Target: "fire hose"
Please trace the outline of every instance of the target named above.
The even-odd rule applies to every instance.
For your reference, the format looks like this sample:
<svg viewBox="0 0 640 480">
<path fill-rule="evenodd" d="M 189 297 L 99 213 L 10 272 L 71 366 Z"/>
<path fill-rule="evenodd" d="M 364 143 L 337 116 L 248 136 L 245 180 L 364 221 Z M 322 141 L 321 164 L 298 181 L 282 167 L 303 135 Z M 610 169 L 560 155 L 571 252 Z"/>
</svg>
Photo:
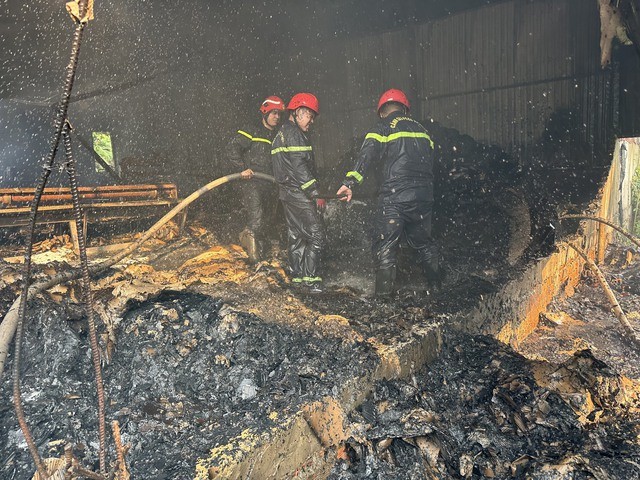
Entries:
<svg viewBox="0 0 640 480">
<path fill-rule="evenodd" d="M 37 294 L 60 284 L 82 278 L 87 287 L 89 275 L 94 275 L 102 272 L 114 265 L 132 253 L 153 236 L 166 224 L 188 206 L 205 194 L 229 182 L 241 179 L 247 181 L 239 172 L 221 177 L 203 186 L 181 201 L 150 228 L 136 241 L 116 255 L 100 263 L 62 273 L 51 278 L 34 284 L 23 290 L 21 295 L 13 302 L 0 325 L 0 380 L 3 373 L 6 360 L 11 342 L 17 331 L 22 329 L 20 313 L 26 311 L 26 304 Z M 71 151 L 71 147 L 69 139 L 70 126 L 67 122 L 63 129 L 62 136 L 64 140 L 68 171 L 72 184 L 72 191 L 77 191 L 77 185 L 75 181 L 75 165 Z M 272 176 L 260 173 L 254 173 L 252 178 L 265 181 L 276 182 Z M 323 194 L 317 198 L 328 199 L 342 199 L 342 196 Z M 90 287 L 85 289 L 85 299 L 91 299 Z M 19 371 L 16 359 L 20 360 L 15 354 L 14 359 L 14 372 Z M 45 466 L 36 460 L 38 471 Z M 82 248 L 83 253 L 86 266 L 86 249 Z M 88 316 L 92 315 L 91 309 L 87 309 Z M 29 261 L 32 252 L 28 251 Z M 39 458 L 37 451 L 34 460 Z M 41 478 L 45 478 L 41 473 Z M 16 350 L 18 346 L 16 341 Z"/>
<path fill-rule="evenodd" d="M 136 241 L 116 255 L 101 263 L 63 273 L 41 282 L 28 286 L 27 280 L 21 294 L 12 304 L 0 325 L 0 380 L 2 376 L 5 363 L 11 342 L 18 331 L 22 338 L 22 331 L 27 302 L 40 292 L 59 284 L 82 278 L 84 284 L 88 279 L 88 274 L 94 275 L 109 268 L 128 256 L 159 231 L 162 227 L 193 202 L 208 192 L 231 181 L 242 179 L 240 172 L 218 178 L 197 190 L 180 202 L 159 220 Z M 73 187 L 75 182 L 73 157 L 70 150 L 68 124 L 65 125 L 61 136 L 65 139 L 65 148 L 68 162 L 67 166 Z M 35 462 L 40 478 L 47 478 L 45 467 L 38 453 L 32 438 L 28 438 L 33 447 L 30 451 Z M 14 361 L 14 377 L 19 374 L 20 347 L 18 339 L 15 344 Z M 254 173 L 253 177 L 260 180 L 275 182 L 274 177 L 260 173 Z M 25 257 L 26 268 L 30 269 L 31 247 L 33 242 L 30 242 Z M 15 402 L 19 405 L 17 414 L 22 417 L 20 423 L 29 432 L 25 422 L 20 402 Z M 106 469 L 104 455 L 101 451 L 101 470 Z M 85 290 L 85 300 L 91 295 L 89 285 Z M 33 221 L 30 234 L 34 235 Z M 19 389 L 19 382 L 14 382 L 14 390 L 17 383 Z M 31 436 L 28 432 L 25 436 Z M 86 259 L 86 249 L 84 254 Z"/>
<path fill-rule="evenodd" d="M 242 179 L 240 172 L 221 177 L 207 184 L 191 194 L 180 202 L 141 236 L 140 238 L 116 255 L 100 263 L 89 266 L 89 270 L 92 275 L 100 273 L 114 265 L 132 253 L 159 231 L 161 228 L 189 205 L 206 193 L 229 182 Z M 2 376 L 11 341 L 15 333 L 18 316 L 18 307 L 22 300 L 24 294 L 16 298 L 0 325 L 0 380 Z M 78 270 L 70 270 L 30 286 L 26 296 L 27 301 L 31 300 L 36 294 L 49 289 L 57 285 L 78 279 L 83 274 Z M 272 176 L 260 173 L 254 173 L 253 178 L 266 181 L 276 182 Z M 335 199 L 342 198 L 334 195 L 323 195 L 318 198 Z"/>
<path fill-rule="evenodd" d="M 88 269 L 93 276 L 111 267 L 132 253 L 159 231 L 161 228 L 189 205 L 206 193 L 229 182 L 241 179 L 240 172 L 221 177 L 205 185 L 184 199 L 158 221 L 137 240 L 119 253 L 103 262 L 91 265 Z M 0 325 L 0 378 L 1 378 L 11 342 L 15 333 L 18 319 L 18 308 L 24 295 L 24 291 L 12 304 Z M 59 284 L 79 279 L 82 274 L 80 270 L 70 270 L 46 280 L 41 281 L 30 286 L 26 296 L 27 301 L 31 299 L 38 293 L 49 289 Z M 275 182 L 273 177 L 262 173 L 254 173 L 254 178 L 261 180 Z"/>
</svg>

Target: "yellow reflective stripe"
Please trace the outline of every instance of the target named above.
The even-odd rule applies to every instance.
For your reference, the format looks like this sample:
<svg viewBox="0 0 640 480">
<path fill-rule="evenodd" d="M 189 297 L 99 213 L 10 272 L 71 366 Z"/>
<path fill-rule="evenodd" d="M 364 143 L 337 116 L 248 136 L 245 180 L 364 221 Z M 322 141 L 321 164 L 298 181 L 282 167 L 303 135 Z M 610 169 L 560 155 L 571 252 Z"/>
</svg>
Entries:
<svg viewBox="0 0 640 480">
<path fill-rule="evenodd" d="M 305 282 L 312 283 L 322 282 L 322 278 L 320 277 L 304 277 L 301 279 Z"/>
<path fill-rule="evenodd" d="M 388 136 L 382 136 L 378 134 L 372 133 L 368 133 L 364 139 L 373 139 L 379 142 L 383 143 L 387 143 L 395 140 L 399 138 L 423 138 L 428 140 L 430 144 L 431 148 L 434 148 L 434 143 L 430 136 L 426 133 L 422 132 L 398 132 L 392 134 Z"/>
<path fill-rule="evenodd" d="M 261 142 L 269 144 L 273 143 L 269 140 L 264 138 L 256 137 L 251 136 L 250 134 L 244 131 L 238 129 L 237 133 L 242 135 L 254 142 Z"/>
<path fill-rule="evenodd" d="M 312 147 L 310 146 L 294 146 L 290 147 L 281 147 L 271 150 L 271 154 L 276 154 L 282 152 L 297 152 L 312 151 Z"/>
<path fill-rule="evenodd" d="M 313 179 L 303 184 L 300 188 L 303 190 L 305 190 L 313 185 L 316 181 L 316 179 Z"/>
<path fill-rule="evenodd" d="M 301 283 L 303 282 L 303 278 L 297 277 L 295 277 L 290 280 L 294 283 Z"/>
<path fill-rule="evenodd" d="M 363 179 L 362 175 L 359 172 L 355 171 L 349 171 L 348 173 L 347 171 L 346 177 L 352 177 L 356 180 L 358 184 L 362 183 Z"/>
<path fill-rule="evenodd" d="M 382 136 L 378 134 L 373 133 L 369 133 L 365 136 L 365 140 L 368 139 L 372 139 L 376 140 L 380 142 L 388 142 L 387 137 Z"/>
<path fill-rule="evenodd" d="M 427 139 L 430 143 L 431 148 L 434 148 L 434 143 L 431 138 L 427 133 L 421 132 L 398 132 L 393 134 L 392 134 L 387 137 L 389 142 L 397 139 L 398 138 L 422 138 Z"/>
</svg>

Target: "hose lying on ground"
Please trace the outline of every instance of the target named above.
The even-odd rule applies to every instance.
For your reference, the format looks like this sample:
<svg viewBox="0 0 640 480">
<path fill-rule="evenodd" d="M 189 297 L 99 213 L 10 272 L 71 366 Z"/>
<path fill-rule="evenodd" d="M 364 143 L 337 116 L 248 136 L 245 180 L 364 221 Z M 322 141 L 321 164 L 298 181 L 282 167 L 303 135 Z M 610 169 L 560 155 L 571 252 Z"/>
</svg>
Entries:
<svg viewBox="0 0 640 480">
<path fill-rule="evenodd" d="M 191 194 L 179 203 L 148 230 L 135 242 L 113 257 L 98 264 L 91 265 L 90 272 L 93 276 L 109 268 L 128 256 L 159 231 L 162 227 L 193 202 L 206 193 L 222 185 L 242 178 L 240 172 L 221 177 L 207 184 Z M 18 310 L 21 300 L 22 294 L 12 304 L 0 325 L 0 380 L 2 376 L 5 363 L 16 328 L 18 319 Z M 34 284 L 29 288 L 26 300 L 32 299 L 36 294 L 59 284 L 67 282 L 80 278 L 82 272 L 78 270 L 71 270 Z M 261 180 L 276 182 L 272 176 L 260 173 L 254 173 L 252 177 Z"/>
</svg>

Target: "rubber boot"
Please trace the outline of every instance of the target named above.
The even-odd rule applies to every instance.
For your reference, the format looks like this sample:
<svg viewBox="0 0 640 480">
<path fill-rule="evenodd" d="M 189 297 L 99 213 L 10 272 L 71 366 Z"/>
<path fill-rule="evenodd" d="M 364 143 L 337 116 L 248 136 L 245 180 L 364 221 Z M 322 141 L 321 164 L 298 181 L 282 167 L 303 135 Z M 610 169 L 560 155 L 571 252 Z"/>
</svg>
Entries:
<svg viewBox="0 0 640 480">
<path fill-rule="evenodd" d="M 436 261 L 427 262 L 422 264 L 423 273 L 427 282 L 429 289 L 438 290 L 442 289 L 442 284 L 443 276 L 442 271 L 439 267 L 437 259 Z"/>
<path fill-rule="evenodd" d="M 305 285 L 307 289 L 308 292 L 312 294 L 318 294 L 323 293 L 323 288 L 321 282 L 306 282 Z"/>
<path fill-rule="evenodd" d="M 245 228 L 240 234 L 240 244 L 245 250 L 248 256 L 249 262 L 253 264 L 257 263 L 261 260 L 260 256 L 258 243 L 253 232 Z"/>
<path fill-rule="evenodd" d="M 379 269 L 376 271 L 375 290 L 375 296 L 382 298 L 389 298 L 393 295 L 396 272 L 396 266 L 385 268 Z"/>
</svg>

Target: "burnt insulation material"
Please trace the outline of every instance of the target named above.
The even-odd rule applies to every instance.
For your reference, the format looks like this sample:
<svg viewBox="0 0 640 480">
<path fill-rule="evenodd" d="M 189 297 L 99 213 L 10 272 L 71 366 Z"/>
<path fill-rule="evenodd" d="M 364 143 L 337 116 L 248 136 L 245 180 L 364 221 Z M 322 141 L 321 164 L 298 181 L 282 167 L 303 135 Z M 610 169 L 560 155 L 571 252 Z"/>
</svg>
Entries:
<svg viewBox="0 0 640 480">
<path fill-rule="evenodd" d="M 196 459 L 204 456 L 216 445 L 226 443 L 247 428 L 265 431 L 275 425 L 275 416 L 297 411 L 300 404 L 336 393 L 345 379 L 361 376 L 376 365 L 377 360 L 364 342 L 346 345 L 339 340 L 324 338 L 310 330 L 292 330 L 280 325 L 268 324 L 250 314 L 234 311 L 219 300 L 199 294 L 166 292 L 160 296 L 130 309 L 120 325 L 115 350 L 103 373 L 107 395 L 107 419 L 120 421 L 124 443 L 132 445 L 127 457 L 133 478 L 184 479 L 193 477 Z M 76 445 L 75 452 L 87 466 L 95 463 L 97 447 L 96 404 L 86 331 L 81 321 L 68 321 L 61 304 L 39 302 L 34 306 L 26 332 L 27 358 L 23 367 L 23 394 L 28 422 L 44 457 L 58 456 L 63 446 L 57 440 L 69 441 Z M 4 378 L 1 391 L 0 424 L 0 477 L 4 479 L 31 479 L 34 469 L 9 401 L 11 388 L 8 378 Z"/>
<path fill-rule="evenodd" d="M 518 164 L 517 160 L 498 146 L 481 143 L 470 136 L 431 120 L 424 120 L 423 124 L 432 137 L 436 146 L 434 168 L 434 226 L 441 236 L 447 239 L 449 255 L 473 248 L 483 256 L 489 256 L 493 262 L 499 263 L 505 259 L 498 254 L 507 250 L 509 242 L 517 241 L 513 234 L 531 236 L 523 256 L 528 257 L 549 255 L 553 247 L 558 211 L 566 208 L 567 204 L 577 202 L 576 192 L 582 189 L 590 193 L 581 197 L 586 204 L 596 193 L 598 184 L 590 184 L 588 188 L 575 180 L 575 172 L 565 171 L 552 173 L 547 169 L 533 170 Z M 507 211 L 522 204 L 519 208 L 522 213 L 528 210 L 530 232 L 511 232 L 512 239 L 500 231 L 514 213 Z M 488 242 L 488 232 L 496 232 Z"/>
<path fill-rule="evenodd" d="M 631 433 L 638 424 L 637 415 L 614 414 L 611 420 L 582 426 L 572 408 L 556 393 L 537 386 L 532 371 L 532 364 L 506 346 L 488 337 L 450 336 L 440 357 L 431 365 L 406 381 L 378 382 L 372 395 L 349 418 L 360 436 L 350 439 L 345 453 L 332 470 L 330 480 L 387 479 L 525 478 L 541 480 L 609 478 L 624 479 L 640 478 L 640 449 Z M 550 468 L 554 465 L 563 464 L 559 469 Z"/>
</svg>

